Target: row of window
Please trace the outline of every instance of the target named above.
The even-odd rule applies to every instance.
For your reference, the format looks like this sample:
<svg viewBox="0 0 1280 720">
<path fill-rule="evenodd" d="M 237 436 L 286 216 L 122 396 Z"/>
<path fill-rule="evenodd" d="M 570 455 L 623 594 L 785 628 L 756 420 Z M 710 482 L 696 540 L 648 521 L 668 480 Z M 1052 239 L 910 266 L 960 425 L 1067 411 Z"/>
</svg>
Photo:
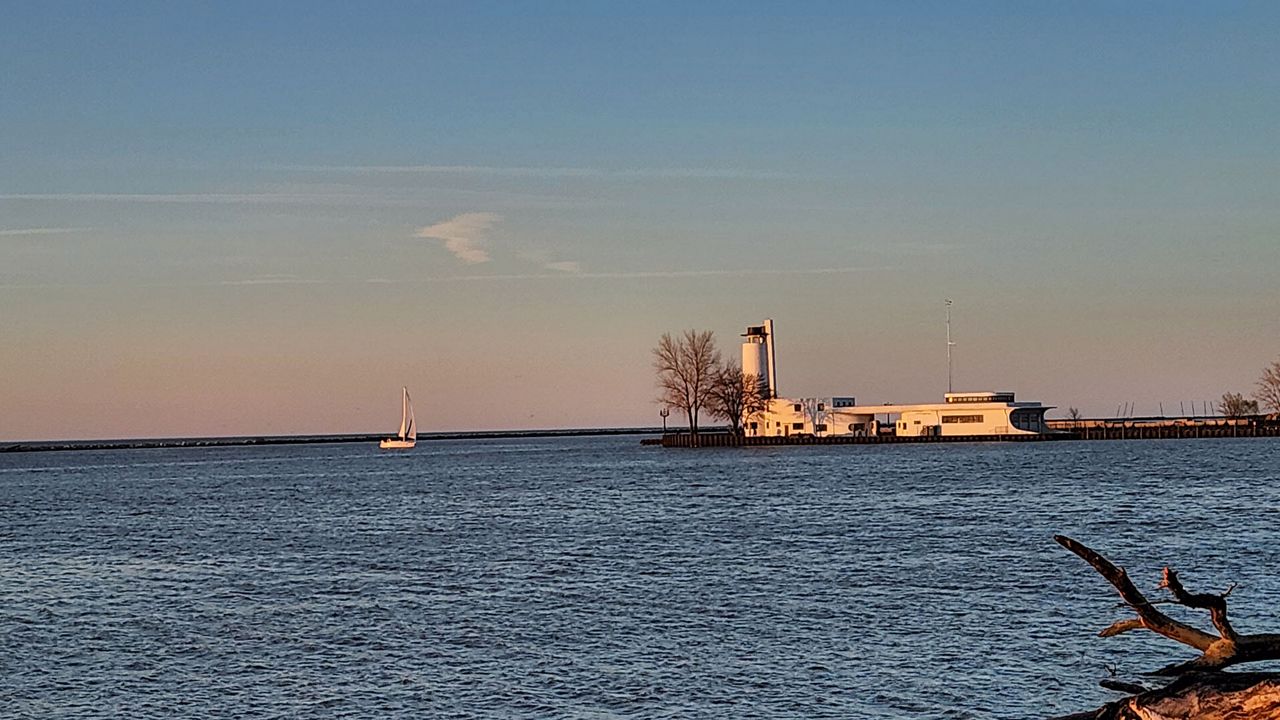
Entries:
<svg viewBox="0 0 1280 720">
<path fill-rule="evenodd" d="M 945 395 L 945 402 L 949 404 L 970 403 L 1014 402 L 1015 393 L 979 393 L 970 395 L 958 394 L 949 394 Z"/>
<path fill-rule="evenodd" d="M 984 415 L 942 415 L 941 422 L 945 424 L 958 423 L 980 423 L 984 422 Z"/>
<path fill-rule="evenodd" d="M 841 408 L 856 407 L 856 398 L 832 398 L 832 408 Z M 804 411 L 803 403 L 793 403 L 793 411 L 799 413 Z M 824 411 L 826 408 L 826 402 L 818 402 L 816 406 L 816 411 Z"/>
<path fill-rule="evenodd" d="M 802 404 L 797 403 L 793 405 L 793 411 L 798 413 L 803 412 L 803 408 Z M 825 403 L 819 402 L 816 408 L 819 412 L 825 410 Z"/>
<path fill-rule="evenodd" d="M 791 424 L 791 430 L 803 431 L 805 428 L 805 423 L 801 422 L 796 422 Z M 814 425 L 814 432 L 823 432 L 827 431 L 827 424 L 823 423 L 818 423 Z M 747 427 L 752 430 L 758 430 L 758 423 L 753 421 L 748 423 Z M 855 428 L 855 425 L 851 424 L 848 429 L 852 430 Z M 766 423 L 766 427 L 771 427 L 772 423 Z M 778 423 L 778 427 L 782 427 L 783 423 Z"/>
<path fill-rule="evenodd" d="M 1041 432 L 1043 430 L 1042 417 L 1039 411 L 1014 411 L 1011 415 L 1011 421 L 1014 426 L 1019 429 Z"/>
</svg>

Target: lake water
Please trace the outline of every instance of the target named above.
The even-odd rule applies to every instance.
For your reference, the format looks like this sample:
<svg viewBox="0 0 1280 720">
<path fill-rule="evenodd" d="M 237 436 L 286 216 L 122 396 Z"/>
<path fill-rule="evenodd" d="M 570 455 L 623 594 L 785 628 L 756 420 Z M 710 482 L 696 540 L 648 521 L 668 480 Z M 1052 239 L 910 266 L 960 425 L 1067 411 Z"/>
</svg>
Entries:
<svg viewBox="0 0 1280 720">
<path fill-rule="evenodd" d="M 1176 566 L 1191 591 L 1218 591 L 1239 582 L 1229 601 L 1241 632 L 1280 631 L 1280 441 L 1270 439 L 808 447 L 683 451 L 641 447 L 635 437 L 428 442 L 402 455 L 359 444 L 0 455 L 0 715 L 21 717 L 824 718 L 1032 718 L 1087 709 L 1119 696 L 1097 687 L 1111 665 L 1127 678 L 1193 653 L 1147 632 L 1100 640 L 1094 633 L 1125 615 L 1112 588 L 1050 537 L 1067 533 L 1108 554 L 1153 595 L 1162 564 Z"/>
</svg>

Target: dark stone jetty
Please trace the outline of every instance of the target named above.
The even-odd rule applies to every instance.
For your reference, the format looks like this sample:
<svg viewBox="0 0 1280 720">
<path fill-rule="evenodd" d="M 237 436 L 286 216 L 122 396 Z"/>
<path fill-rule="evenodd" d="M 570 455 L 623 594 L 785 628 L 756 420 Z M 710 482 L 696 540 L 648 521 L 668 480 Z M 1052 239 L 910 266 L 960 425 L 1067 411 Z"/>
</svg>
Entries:
<svg viewBox="0 0 1280 720">
<path fill-rule="evenodd" d="M 216 447 L 233 446 L 310 444 L 333 443 L 376 443 L 390 434 L 384 432 L 375 434 L 349 434 L 192 438 L 124 439 L 112 440 L 0 442 L 0 452 L 66 451 Z M 419 434 L 417 440 L 421 443 L 446 440 L 477 440 L 649 434 L 660 434 L 660 428 L 602 428 L 598 429 L 572 429 L 448 432 Z"/>
</svg>

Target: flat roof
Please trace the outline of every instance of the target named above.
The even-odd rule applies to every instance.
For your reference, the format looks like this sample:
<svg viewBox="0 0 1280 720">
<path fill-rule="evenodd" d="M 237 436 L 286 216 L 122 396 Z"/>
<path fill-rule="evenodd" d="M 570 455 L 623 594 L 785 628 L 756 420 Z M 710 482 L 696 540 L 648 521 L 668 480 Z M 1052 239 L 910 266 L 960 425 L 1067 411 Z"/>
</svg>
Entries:
<svg viewBox="0 0 1280 720">
<path fill-rule="evenodd" d="M 1023 402 L 990 402 L 908 404 L 893 404 L 841 406 L 833 406 L 828 409 L 845 414 L 875 415 L 880 414 L 901 414 L 907 412 L 927 412 L 932 411 L 954 413 L 960 413 L 971 410 L 990 409 L 1051 409 L 1055 406 L 1046 406 L 1037 401 Z M 783 402 L 792 403 L 791 399 L 777 398 Z"/>
</svg>

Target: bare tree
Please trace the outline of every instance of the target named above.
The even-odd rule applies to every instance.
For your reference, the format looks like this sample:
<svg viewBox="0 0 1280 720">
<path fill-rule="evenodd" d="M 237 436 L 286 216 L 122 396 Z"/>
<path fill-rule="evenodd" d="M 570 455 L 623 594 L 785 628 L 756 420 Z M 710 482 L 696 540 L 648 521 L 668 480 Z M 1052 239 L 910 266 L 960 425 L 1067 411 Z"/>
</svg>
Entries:
<svg viewBox="0 0 1280 720">
<path fill-rule="evenodd" d="M 699 413 L 708 403 L 716 374 L 720 365 L 720 353 L 714 346 L 714 334 L 710 331 L 698 331 L 689 329 L 676 339 L 666 332 L 661 337 L 658 346 L 653 349 L 655 368 L 660 391 L 657 401 L 662 405 L 683 410 L 687 416 L 690 433 L 697 435 Z"/>
<path fill-rule="evenodd" d="M 1067 417 L 1071 421 L 1074 428 L 1078 428 L 1083 415 L 1081 413 L 1076 407 L 1069 407 Z"/>
<path fill-rule="evenodd" d="M 1254 395 L 1257 401 L 1267 407 L 1273 412 L 1280 413 L 1280 359 L 1277 359 L 1264 369 L 1263 373 L 1257 384 L 1257 389 Z"/>
<path fill-rule="evenodd" d="M 744 389 L 743 418 L 744 423 L 767 415 L 770 408 L 770 401 L 771 393 L 768 378 L 763 375 L 744 373 L 742 379 Z"/>
<path fill-rule="evenodd" d="M 1225 393 L 1217 407 L 1225 418 L 1240 418 L 1245 416 L 1258 414 L 1258 402 L 1254 400 L 1246 400 L 1240 393 Z"/>
<path fill-rule="evenodd" d="M 744 373 L 741 367 L 731 361 L 727 361 L 719 369 L 712 387 L 708 407 L 714 416 L 729 422 L 731 431 L 736 435 L 742 434 L 742 428 L 750 419 L 763 413 L 767 408 L 767 399 L 760 375 Z"/>
<path fill-rule="evenodd" d="M 817 398 L 803 398 L 800 402 L 802 409 L 803 415 L 810 425 L 815 435 L 819 434 L 819 426 L 823 424 L 829 413 L 829 409 L 826 403 Z"/>
</svg>

